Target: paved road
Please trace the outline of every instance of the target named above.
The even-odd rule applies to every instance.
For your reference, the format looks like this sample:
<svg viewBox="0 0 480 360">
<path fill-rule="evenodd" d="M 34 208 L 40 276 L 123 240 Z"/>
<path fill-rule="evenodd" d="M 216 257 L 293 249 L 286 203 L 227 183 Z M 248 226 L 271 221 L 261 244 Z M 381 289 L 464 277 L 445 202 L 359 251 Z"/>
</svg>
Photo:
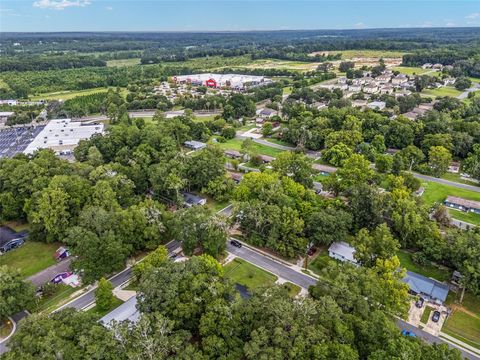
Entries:
<svg viewBox="0 0 480 360">
<path fill-rule="evenodd" d="M 72 260 L 72 257 L 68 257 L 70 258 L 65 259 L 60 262 L 45 269 L 27 278 L 30 281 L 37 287 L 45 284 L 52 280 L 57 274 L 71 270 L 70 269 L 70 264 Z"/>
<path fill-rule="evenodd" d="M 478 91 L 480 90 L 480 84 L 476 83 L 474 83 L 471 88 L 467 89 L 459 95 L 456 98 L 461 100 L 467 98 L 469 93 L 471 92 Z"/>
<path fill-rule="evenodd" d="M 421 180 L 435 182 L 437 183 L 455 187 L 476 192 L 480 192 L 480 187 L 451 181 L 443 179 L 425 175 L 420 174 L 416 173 L 412 173 L 414 177 L 415 177 Z"/>
<path fill-rule="evenodd" d="M 476 225 L 466 222 L 452 218 L 451 220 L 451 224 L 461 229 L 472 229 L 476 227 Z"/>
</svg>

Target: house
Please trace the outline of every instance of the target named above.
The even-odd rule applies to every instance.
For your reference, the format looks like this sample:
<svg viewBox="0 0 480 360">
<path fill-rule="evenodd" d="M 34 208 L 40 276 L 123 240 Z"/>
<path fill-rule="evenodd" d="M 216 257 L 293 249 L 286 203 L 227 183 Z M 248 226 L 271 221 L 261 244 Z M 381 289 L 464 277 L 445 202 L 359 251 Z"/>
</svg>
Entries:
<svg viewBox="0 0 480 360">
<path fill-rule="evenodd" d="M 207 202 L 206 198 L 201 197 L 189 192 L 182 192 L 182 194 L 184 198 L 184 202 L 185 206 L 189 207 L 196 206 L 201 206 L 206 204 Z"/>
<path fill-rule="evenodd" d="M 401 89 L 403 90 L 399 90 L 395 92 L 395 97 L 397 98 L 403 96 L 408 96 L 412 94 L 412 92 L 411 91 L 406 89 Z"/>
<path fill-rule="evenodd" d="M 374 110 L 381 110 L 385 109 L 386 105 L 387 104 L 383 101 L 374 101 L 367 104 L 367 107 Z"/>
<path fill-rule="evenodd" d="M 353 101 L 352 102 L 352 106 L 355 107 L 363 107 L 367 105 L 367 100 L 355 100 Z"/>
<path fill-rule="evenodd" d="M 374 94 L 374 93 L 378 92 L 378 86 L 374 84 L 368 84 L 363 87 L 363 92 L 370 94 Z"/>
<path fill-rule="evenodd" d="M 233 172 L 228 172 L 228 174 L 233 181 L 237 184 L 239 184 L 243 178 L 243 175 L 241 173 Z"/>
<path fill-rule="evenodd" d="M 337 83 L 340 84 L 346 84 L 347 80 L 347 78 L 345 77 L 340 77 L 337 79 Z"/>
<path fill-rule="evenodd" d="M 271 118 L 274 116 L 278 115 L 278 111 L 271 109 L 267 108 L 263 108 L 256 111 L 256 114 L 262 118 Z"/>
<path fill-rule="evenodd" d="M 454 162 L 451 162 L 447 170 L 448 172 L 453 173 L 459 173 L 460 167 L 460 163 L 458 162 L 452 161 Z"/>
<path fill-rule="evenodd" d="M 275 158 L 270 156 L 264 155 L 259 155 L 258 157 L 264 164 L 269 163 L 275 160 Z"/>
<path fill-rule="evenodd" d="M 435 63 L 437 64 L 432 65 L 432 69 L 439 70 L 441 71 L 443 69 L 443 65 L 439 63 Z"/>
<path fill-rule="evenodd" d="M 410 293 L 416 295 L 420 296 L 428 301 L 436 303 L 442 305 L 446 300 L 448 295 L 449 289 L 448 285 L 442 283 L 438 281 L 413 272 L 411 271 L 407 271 L 406 275 L 401 281 L 408 285 Z"/>
<path fill-rule="evenodd" d="M 1 111 L 3 112 L 0 112 L 0 123 L 4 123 L 11 117 L 16 113 L 13 112 L 5 111 Z"/>
<path fill-rule="evenodd" d="M 140 316 L 140 312 L 137 308 L 137 300 L 135 295 L 128 300 L 101 318 L 99 322 L 106 327 L 109 328 L 115 323 L 121 322 L 127 320 L 133 323 L 135 323 L 139 320 Z"/>
<path fill-rule="evenodd" d="M 243 157 L 243 156 L 239 151 L 235 150 L 225 150 L 224 152 L 225 156 L 234 159 L 239 159 Z"/>
<path fill-rule="evenodd" d="M 392 79 L 392 84 L 398 84 L 396 85 L 402 84 L 408 82 L 409 79 L 408 78 L 405 74 L 399 74 L 393 78 Z"/>
<path fill-rule="evenodd" d="M 355 248 L 351 247 L 348 243 L 341 241 L 343 242 L 336 242 L 332 243 L 328 250 L 329 254 L 329 256 L 340 261 L 344 262 L 348 262 L 355 265 L 358 265 L 357 260 L 354 258 Z"/>
<path fill-rule="evenodd" d="M 322 175 L 328 175 L 333 173 L 337 171 L 337 168 L 330 166 L 319 164 L 313 164 L 312 167 L 315 170 L 319 171 L 321 174 Z"/>
<path fill-rule="evenodd" d="M 348 87 L 348 90 L 354 92 L 358 92 L 362 90 L 362 86 L 360 85 L 355 85 L 353 84 Z"/>
<path fill-rule="evenodd" d="M 382 74 L 378 76 L 374 79 L 379 83 L 388 83 L 391 79 L 391 75 L 386 74 Z"/>
<path fill-rule="evenodd" d="M 477 214 L 480 214 L 480 202 L 478 201 L 474 201 L 454 196 L 447 196 L 447 198 L 444 202 L 445 205 L 451 208 L 464 211 L 467 212 L 473 212 Z"/>
<path fill-rule="evenodd" d="M 386 85 L 382 85 L 379 90 L 380 94 L 392 94 L 394 91 L 394 87 L 388 84 Z"/>
<path fill-rule="evenodd" d="M 432 64 L 430 63 L 426 63 L 421 66 L 423 70 L 424 69 L 428 69 L 432 68 Z"/>
<path fill-rule="evenodd" d="M 443 79 L 443 84 L 446 86 L 450 85 L 454 85 L 456 80 L 455 78 L 451 77 Z"/>
<path fill-rule="evenodd" d="M 0 253 L 9 251 L 13 249 L 22 245 L 29 233 L 26 231 L 17 232 L 7 226 L 2 226 L 0 229 Z"/>
<path fill-rule="evenodd" d="M 190 149 L 196 151 L 204 148 L 208 145 L 205 143 L 193 140 L 189 141 L 185 141 L 184 146 Z"/>
<path fill-rule="evenodd" d="M 422 103 L 417 106 L 419 109 L 423 109 L 424 110 L 429 111 L 433 110 L 434 106 L 434 103 Z"/>
</svg>

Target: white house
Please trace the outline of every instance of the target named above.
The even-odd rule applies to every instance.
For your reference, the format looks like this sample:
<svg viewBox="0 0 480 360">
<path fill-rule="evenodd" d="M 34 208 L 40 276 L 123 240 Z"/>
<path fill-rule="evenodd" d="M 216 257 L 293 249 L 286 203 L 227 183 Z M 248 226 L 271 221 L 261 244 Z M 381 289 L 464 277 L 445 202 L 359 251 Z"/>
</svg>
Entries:
<svg viewBox="0 0 480 360">
<path fill-rule="evenodd" d="M 381 110 L 385 109 L 386 105 L 387 104 L 383 101 L 374 101 L 367 104 L 367 107 L 374 110 Z"/>
<path fill-rule="evenodd" d="M 344 262 L 348 262 L 355 265 L 358 265 L 358 261 L 354 258 L 355 248 L 351 247 L 348 243 L 341 241 L 343 242 L 336 242 L 332 243 L 328 250 L 329 256 L 340 261 Z"/>
<path fill-rule="evenodd" d="M 370 94 L 374 94 L 374 93 L 378 92 L 378 86 L 374 84 L 368 84 L 363 87 L 363 92 Z"/>
</svg>

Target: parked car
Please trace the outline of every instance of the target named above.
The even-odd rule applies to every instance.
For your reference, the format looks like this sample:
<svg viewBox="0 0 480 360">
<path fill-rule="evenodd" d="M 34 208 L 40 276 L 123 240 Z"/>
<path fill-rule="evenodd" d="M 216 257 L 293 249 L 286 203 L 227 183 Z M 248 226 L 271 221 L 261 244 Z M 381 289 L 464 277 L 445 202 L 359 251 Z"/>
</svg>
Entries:
<svg viewBox="0 0 480 360">
<path fill-rule="evenodd" d="M 405 330 L 401 330 L 403 331 L 401 332 L 403 336 L 412 337 L 416 337 L 416 334 L 411 331 L 407 330 L 403 329 Z"/>
<path fill-rule="evenodd" d="M 424 304 L 424 300 L 423 298 L 419 298 L 416 302 L 415 304 L 417 308 L 422 308 Z"/>
<path fill-rule="evenodd" d="M 24 240 L 22 239 L 14 239 L 12 240 L 11 240 L 1 247 L 0 248 L 0 253 L 4 253 L 19 247 L 23 245 L 24 244 Z"/>
<path fill-rule="evenodd" d="M 312 247 L 308 249 L 307 254 L 308 256 L 312 256 L 316 251 L 317 249 L 314 247 Z"/>
<path fill-rule="evenodd" d="M 432 317 L 432 321 L 434 322 L 438 322 L 440 318 L 441 314 L 439 311 L 434 311 Z"/>
<path fill-rule="evenodd" d="M 71 276 L 73 274 L 70 272 L 64 272 L 57 274 L 51 281 L 51 283 L 58 284 L 62 282 L 62 280 L 67 278 Z"/>
<path fill-rule="evenodd" d="M 239 241 L 235 240 L 231 240 L 230 243 L 234 246 L 238 248 L 241 248 L 242 246 L 242 245 Z"/>
</svg>

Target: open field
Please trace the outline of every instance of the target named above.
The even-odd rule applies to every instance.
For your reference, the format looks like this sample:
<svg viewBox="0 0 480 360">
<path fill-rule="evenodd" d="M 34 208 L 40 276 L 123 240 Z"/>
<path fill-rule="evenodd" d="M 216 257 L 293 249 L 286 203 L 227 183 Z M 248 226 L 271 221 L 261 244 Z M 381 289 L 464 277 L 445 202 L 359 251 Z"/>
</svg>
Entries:
<svg viewBox="0 0 480 360">
<path fill-rule="evenodd" d="M 46 100 L 66 100 L 74 98 L 78 96 L 83 96 L 92 94 L 96 93 L 107 92 L 109 88 L 92 88 L 94 89 L 80 90 L 71 90 L 56 92 L 40 94 L 32 96 L 29 98 L 31 101 Z M 126 96 L 128 90 L 121 88 L 121 95 Z"/>
<path fill-rule="evenodd" d="M 30 276 L 56 263 L 53 257 L 56 250 L 60 245 L 59 243 L 49 244 L 38 242 L 26 241 L 24 245 L 5 254 L 0 256 L 0 266 L 5 265 L 20 270 L 21 274 L 26 277 Z"/>
<path fill-rule="evenodd" d="M 462 93 L 462 92 L 458 90 L 453 87 L 441 87 L 437 89 L 426 89 L 421 92 L 421 95 L 431 96 L 440 97 L 450 96 L 451 97 L 456 97 Z"/>
<path fill-rule="evenodd" d="M 428 75 L 434 76 L 435 75 L 439 73 L 430 69 L 424 69 L 420 67 L 408 67 L 398 66 L 400 67 L 395 67 L 391 70 L 398 71 L 403 74 L 410 75 L 422 75 L 428 73 Z"/>
<path fill-rule="evenodd" d="M 444 281 L 450 279 L 451 275 L 450 272 L 444 269 L 441 269 L 433 265 L 423 266 L 414 263 L 411 256 L 412 254 L 408 252 L 400 250 L 396 254 L 400 261 L 401 266 L 407 269 L 407 270 L 415 272 L 427 277 L 431 277 L 440 281 Z"/>
<path fill-rule="evenodd" d="M 295 70 L 303 72 L 315 70 L 321 62 L 307 62 L 295 61 L 272 59 L 258 59 L 251 62 L 247 65 L 242 67 L 246 68 L 261 69 L 276 69 Z"/>
<path fill-rule="evenodd" d="M 129 59 L 109 60 L 107 62 L 107 67 L 118 67 L 131 66 L 140 64 L 140 58 L 133 58 Z"/>
<path fill-rule="evenodd" d="M 343 51 L 319 52 L 320 53 L 330 53 L 335 54 L 342 53 L 342 60 L 348 59 L 361 58 L 381 58 L 385 59 L 396 58 L 401 58 L 405 52 L 399 51 L 395 51 L 373 50 L 341 50 Z"/>
<path fill-rule="evenodd" d="M 263 145 L 255 143 L 253 143 L 253 149 L 259 154 L 275 157 L 279 155 L 279 154 L 283 152 L 283 150 L 278 149 Z M 236 138 L 235 138 L 223 143 L 217 143 L 221 148 L 226 150 L 227 149 L 240 151 L 241 149 L 242 144 L 244 140 Z"/>
<path fill-rule="evenodd" d="M 277 279 L 276 276 L 264 270 L 259 268 L 248 262 L 237 258 L 232 261 L 224 266 L 225 276 L 230 279 L 234 282 L 246 286 L 250 290 L 254 290 L 263 286 L 270 286 L 274 284 Z"/>
<path fill-rule="evenodd" d="M 480 193 L 447 185 L 431 182 L 423 182 L 422 185 L 425 189 L 425 192 L 422 197 L 424 201 L 427 205 L 432 205 L 436 202 L 443 202 L 448 195 L 452 195 L 460 197 L 471 200 L 480 201 Z"/>
</svg>

